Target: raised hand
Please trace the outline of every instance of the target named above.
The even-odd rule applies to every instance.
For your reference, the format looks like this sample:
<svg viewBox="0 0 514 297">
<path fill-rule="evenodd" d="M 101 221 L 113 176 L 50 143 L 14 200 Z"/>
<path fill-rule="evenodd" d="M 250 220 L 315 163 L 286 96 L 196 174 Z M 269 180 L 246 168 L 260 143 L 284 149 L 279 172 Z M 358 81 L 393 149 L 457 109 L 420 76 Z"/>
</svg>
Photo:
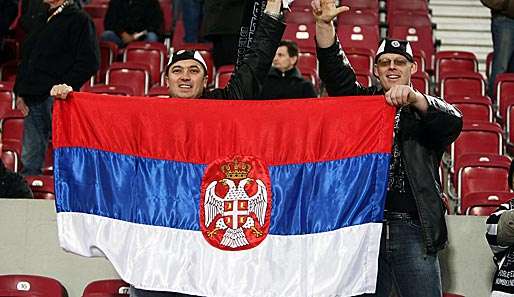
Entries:
<svg viewBox="0 0 514 297">
<path fill-rule="evenodd" d="M 341 13 L 351 9 L 347 6 L 343 6 L 337 7 L 335 0 L 313 0 L 311 3 L 312 8 L 314 17 L 317 23 L 321 22 L 326 23 L 331 23 L 334 18 Z"/>
<path fill-rule="evenodd" d="M 66 99 L 69 93 L 73 91 L 73 89 L 72 87 L 65 84 L 61 84 L 57 85 L 54 85 L 51 90 L 50 93 L 51 96 L 54 96 L 54 98 L 61 99 Z"/>
</svg>

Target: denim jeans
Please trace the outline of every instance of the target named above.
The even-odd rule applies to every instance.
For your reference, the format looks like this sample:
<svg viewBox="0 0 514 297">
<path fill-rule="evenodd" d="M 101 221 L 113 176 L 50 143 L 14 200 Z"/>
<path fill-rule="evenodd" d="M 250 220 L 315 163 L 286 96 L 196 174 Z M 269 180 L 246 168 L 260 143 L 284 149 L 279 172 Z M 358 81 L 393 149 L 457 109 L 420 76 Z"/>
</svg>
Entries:
<svg viewBox="0 0 514 297">
<path fill-rule="evenodd" d="M 113 31 L 108 30 L 103 32 L 101 36 L 101 40 L 106 41 L 114 42 L 115 43 L 121 48 L 126 46 L 123 42 L 121 38 Z M 154 42 L 158 41 L 158 37 L 156 33 L 152 32 L 148 32 L 145 36 L 146 37 L 139 40 L 143 41 Z"/>
<path fill-rule="evenodd" d="M 129 296 L 132 297 L 195 297 L 197 296 L 172 292 L 168 292 L 150 291 L 138 289 L 134 287 L 130 286 Z"/>
<path fill-rule="evenodd" d="M 29 112 L 24 121 L 24 131 L 22 151 L 23 175 L 39 175 L 41 174 L 49 139 L 51 135 L 53 97 L 49 97 L 44 100 L 31 100 L 25 97 L 26 103 L 29 108 Z"/>
<path fill-rule="evenodd" d="M 185 33 L 183 41 L 187 43 L 194 43 L 198 42 L 200 25 L 202 16 L 203 0 L 188 0 L 182 7 L 182 13 Z"/>
<path fill-rule="evenodd" d="M 506 72 L 514 72 L 514 19 L 508 17 L 500 14 L 493 14 L 491 21 L 491 28 L 492 34 L 494 55 L 491 70 L 491 74 L 489 80 L 489 96 L 494 100 L 495 91 L 494 86 L 495 79 L 497 75 Z"/>
<path fill-rule="evenodd" d="M 394 288 L 398 297 L 438 297 L 442 296 L 442 289 L 439 262 L 437 254 L 426 255 L 420 223 L 416 220 L 402 219 L 403 220 L 388 221 L 383 223 L 383 227 L 380 246 L 377 289 L 375 294 L 366 294 L 360 296 L 370 296 L 389 297 L 392 289 Z"/>
</svg>

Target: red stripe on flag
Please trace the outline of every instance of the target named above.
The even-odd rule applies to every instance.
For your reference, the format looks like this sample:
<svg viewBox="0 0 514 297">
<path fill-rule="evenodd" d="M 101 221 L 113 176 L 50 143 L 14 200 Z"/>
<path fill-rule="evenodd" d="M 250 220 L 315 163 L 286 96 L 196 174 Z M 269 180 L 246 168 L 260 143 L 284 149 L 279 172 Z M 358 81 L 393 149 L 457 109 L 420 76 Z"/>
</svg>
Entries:
<svg viewBox="0 0 514 297">
<path fill-rule="evenodd" d="M 55 148 L 66 147 L 83 147 L 143 157 L 202 164 L 206 164 L 220 157 L 232 155 L 255 155 L 271 165 L 290 164 L 334 160 L 373 153 L 390 153 L 392 144 L 392 133 L 394 118 L 394 109 L 386 104 L 382 96 L 256 101 L 188 99 L 151 99 L 140 97 L 123 97 L 74 92 L 67 100 L 55 100 L 53 120 L 53 143 Z"/>
</svg>

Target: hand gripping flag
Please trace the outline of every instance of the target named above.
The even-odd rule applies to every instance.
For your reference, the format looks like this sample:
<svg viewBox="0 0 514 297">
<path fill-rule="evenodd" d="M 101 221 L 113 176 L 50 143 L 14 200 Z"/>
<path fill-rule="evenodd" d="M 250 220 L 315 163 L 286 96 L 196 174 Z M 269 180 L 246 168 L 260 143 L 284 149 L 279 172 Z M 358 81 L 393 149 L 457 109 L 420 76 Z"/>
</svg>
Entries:
<svg viewBox="0 0 514 297">
<path fill-rule="evenodd" d="M 389 159 L 391 150 L 394 110 L 385 104 L 383 97 L 356 97 L 263 101 L 162 99 L 132 98 L 81 93 L 74 93 L 68 101 L 56 100 L 54 112 L 55 181 L 59 244 L 68 251 L 85 256 L 105 256 L 123 279 L 136 287 L 149 290 L 167 291 L 214 297 L 269 297 L 284 296 L 307 297 L 350 296 L 374 291 Z"/>
</svg>

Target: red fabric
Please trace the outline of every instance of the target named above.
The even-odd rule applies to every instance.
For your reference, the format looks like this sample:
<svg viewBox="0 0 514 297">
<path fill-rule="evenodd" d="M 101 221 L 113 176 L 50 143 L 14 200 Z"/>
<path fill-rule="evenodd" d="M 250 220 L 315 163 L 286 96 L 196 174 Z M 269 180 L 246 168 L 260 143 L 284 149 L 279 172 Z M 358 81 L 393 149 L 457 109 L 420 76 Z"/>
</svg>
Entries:
<svg viewBox="0 0 514 297">
<path fill-rule="evenodd" d="M 383 96 L 256 101 L 187 99 L 151 99 L 140 97 L 123 97 L 75 92 L 66 100 L 55 100 L 53 122 L 54 148 L 67 147 L 84 147 L 137 156 L 202 164 L 210 163 L 221 156 L 240 155 L 253 155 L 257 152 L 262 152 L 257 157 L 270 165 L 278 165 L 335 160 L 372 153 L 390 153 L 392 144 L 392 133 L 395 109 L 386 104 Z M 384 129 L 373 129 L 378 126 Z"/>
</svg>

